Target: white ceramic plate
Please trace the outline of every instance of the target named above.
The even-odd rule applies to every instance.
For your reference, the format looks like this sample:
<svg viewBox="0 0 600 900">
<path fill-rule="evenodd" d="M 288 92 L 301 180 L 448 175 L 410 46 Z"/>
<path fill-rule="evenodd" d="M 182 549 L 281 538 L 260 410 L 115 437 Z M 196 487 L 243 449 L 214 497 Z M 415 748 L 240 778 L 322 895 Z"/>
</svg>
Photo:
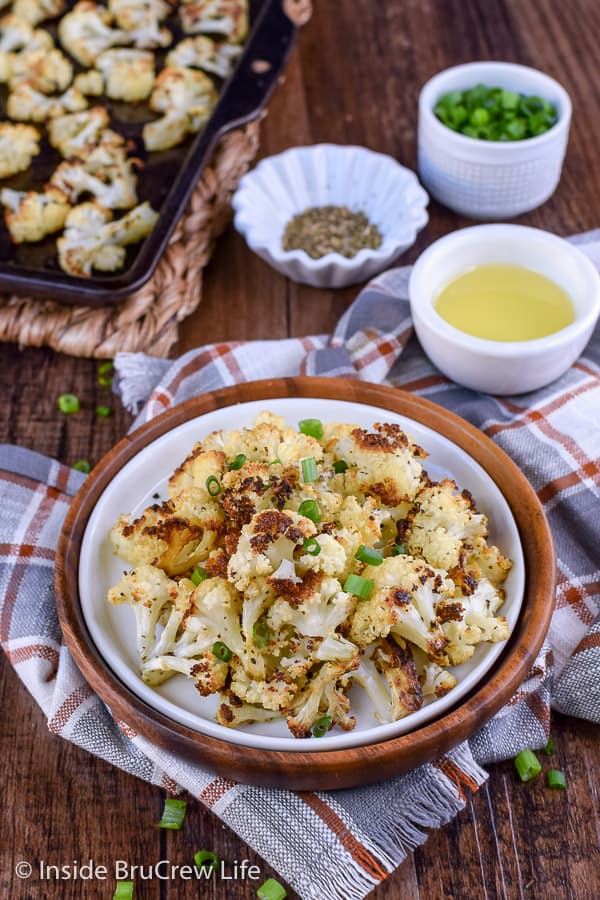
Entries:
<svg viewBox="0 0 600 900">
<path fill-rule="evenodd" d="M 505 644 L 481 644 L 470 661 L 452 670 L 459 680 L 456 688 L 443 698 L 430 700 L 422 709 L 390 725 L 376 722 L 368 696 L 356 685 L 351 691 L 352 713 L 357 717 L 356 729 L 347 733 L 335 727 L 324 738 L 293 739 L 284 720 L 251 725 L 241 729 L 226 729 L 213 719 L 219 702 L 217 695 L 201 697 L 190 680 L 178 675 L 154 689 L 141 681 L 136 648 L 134 614 L 130 607 L 109 605 L 106 594 L 129 566 L 112 554 L 108 533 L 121 513 L 139 513 L 154 501 L 155 492 L 166 498 L 166 483 L 174 468 L 185 458 L 194 443 L 214 430 L 249 426 L 258 413 L 266 409 L 284 416 L 293 426 L 303 417 L 316 417 L 324 421 L 352 422 L 367 427 L 380 420 L 400 424 L 430 454 L 425 464 L 432 479 L 450 476 L 473 494 L 478 506 L 489 518 L 490 538 L 514 564 L 505 584 L 506 600 L 501 612 L 513 628 L 517 620 L 523 597 L 525 579 L 524 558 L 515 521 L 501 491 L 487 473 L 466 452 L 440 434 L 412 420 L 374 406 L 322 399 L 286 398 L 237 404 L 194 418 L 156 439 L 126 464 L 103 492 L 88 522 L 83 539 L 79 567 L 79 588 L 83 616 L 96 646 L 114 673 L 140 698 L 166 716 L 198 732 L 232 743 L 273 750 L 304 751 L 348 748 L 385 740 L 412 730 L 441 714 L 468 693 L 482 678 L 502 652 Z"/>
</svg>

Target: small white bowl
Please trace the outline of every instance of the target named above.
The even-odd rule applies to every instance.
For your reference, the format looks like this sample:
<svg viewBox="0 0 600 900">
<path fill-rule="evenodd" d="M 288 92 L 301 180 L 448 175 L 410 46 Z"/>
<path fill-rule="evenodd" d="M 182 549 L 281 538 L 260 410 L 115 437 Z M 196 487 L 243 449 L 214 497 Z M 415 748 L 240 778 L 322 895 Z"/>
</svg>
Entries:
<svg viewBox="0 0 600 900">
<path fill-rule="evenodd" d="M 322 144 L 313 146 L 294 148 L 261 161 L 256 168 L 242 178 L 232 201 L 235 212 L 234 226 L 245 238 L 250 248 L 280 272 L 294 281 L 321 287 L 341 287 L 366 280 L 385 269 L 415 242 L 417 233 L 428 221 L 426 209 L 429 198 L 412 171 L 402 166 L 390 157 L 361 147 Z M 362 211 L 382 234 L 382 245 L 377 249 L 363 249 L 350 259 L 333 252 L 315 260 L 302 250 L 285 251 L 282 246 L 284 230 L 290 219 L 308 208 L 326 205 L 344 205 L 354 212 Z"/>
<path fill-rule="evenodd" d="M 414 326 L 421 345 L 434 364 L 453 381 L 478 391 L 500 395 L 525 393 L 547 385 L 565 372 L 579 356 L 587 343 L 600 315 L 600 276 L 590 260 L 577 248 L 563 239 L 544 231 L 517 225 L 494 224 L 467 228 L 448 235 L 435 242 L 419 257 L 412 271 L 409 283 L 409 293 Z M 539 339 L 509 342 L 480 339 L 454 328 L 437 313 L 434 303 L 442 288 L 463 272 L 481 264 L 512 264 L 536 271 L 552 280 L 569 294 L 575 309 L 575 321 L 560 331 Z"/>
<path fill-rule="evenodd" d="M 572 108 L 569 95 L 557 81 L 535 69 L 510 63 L 489 61 L 469 63 L 444 70 L 425 84 L 419 98 L 418 153 L 420 178 L 425 186 L 436 199 L 456 212 L 477 219 L 501 219 L 514 217 L 538 207 L 553 194 L 559 182 L 567 144 Z M 474 139 L 449 129 L 435 116 L 434 109 L 439 99 L 450 91 L 470 89 L 480 82 L 491 87 L 500 87 L 530 96 L 541 96 L 557 108 L 558 121 L 551 129 L 539 136 L 518 141 L 505 142 Z"/>
</svg>

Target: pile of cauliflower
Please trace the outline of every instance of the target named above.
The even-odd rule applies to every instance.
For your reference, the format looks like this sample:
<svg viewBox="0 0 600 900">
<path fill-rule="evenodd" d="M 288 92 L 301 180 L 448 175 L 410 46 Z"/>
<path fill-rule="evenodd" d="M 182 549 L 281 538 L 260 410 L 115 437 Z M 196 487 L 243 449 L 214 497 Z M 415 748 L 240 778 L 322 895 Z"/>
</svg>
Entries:
<svg viewBox="0 0 600 900">
<path fill-rule="evenodd" d="M 219 98 L 214 78 L 227 79 L 241 52 L 248 30 L 248 1 L 240 0 L 108 0 L 108 7 L 89 0 L 69 4 L 64 0 L 13 0 L 10 11 L 0 19 L 0 83 L 7 87 L 6 121 L 0 121 L 0 179 L 8 179 L 30 168 L 45 134 L 62 159 L 42 189 L 19 190 L 12 186 L 0 187 L 5 223 L 13 243 L 36 242 L 62 231 L 57 243 L 59 265 L 67 274 L 89 278 L 94 271 L 114 271 L 124 264 L 127 245 L 141 241 L 154 227 L 157 215 L 148 202 L 138 203 L 136 172 L 142 164 L 133 147 L 110 121 L 109 113 L 98 98 L 146 105 L 135 112 L 134 121 L 145 120 L 140 138 L 146 152 L 169 149 L 203 128 Z M 176 34 L 182 31 L 185 37 L 177 43 Z M 128 211 L 115 219 L 114 212 Z M 57 44 L 53 35 L 57 24 Z"/>
<path fill-rule="evenodd" d="M 448 669 L 469 660 L 479 643 L 506 641 L 510 627 L 497 613 L 505 598 L 501 587 L 512 565 L 487 539 L 487 522 L 466 491 L 460 492 L 453 481 L 431 482 L 421 464 L 426 454 L 397 424 L 376 424 L 368 430 L 355 425 L 302 421 L 297 432 L 282 418 L 264 411 L 250 429 L 214 432 L 196 446 L 169 480 L 167 501 L 151 506 L 133 521 L 123 514 L 110 533 L 115 553 L 134 567 L 108 593 L 110 604 L 130 603 L 135 615 L 142 679 L 154 686 L 178 673 L 192 679 L 201 696 L 220 693 L 217 722 L 228 727 L 284 717 L 294 737 L 321 736 L 334 726 L 350 731 L 356 724 L 351 712 L 351 688 L 357 686 L 368 694 L 378 721 L 393 722 L 419 709 L 427 697 L 442 697 L 456 685 L 456 675 Z"/>
</svg>

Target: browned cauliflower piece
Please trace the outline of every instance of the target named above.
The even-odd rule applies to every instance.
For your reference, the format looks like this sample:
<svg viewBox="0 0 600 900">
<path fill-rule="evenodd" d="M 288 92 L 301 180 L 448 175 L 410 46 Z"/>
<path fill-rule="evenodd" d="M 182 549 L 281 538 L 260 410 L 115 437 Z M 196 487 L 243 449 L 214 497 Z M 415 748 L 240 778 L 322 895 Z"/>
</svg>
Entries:
<svg viewBox="0 0 600 900">
<path fill-rule="evenodd" d="M 76 76 L 73 83 L 75 88 L 86 96 L 99 96 L 103 94 L 104 90 L 104 79 L 99 71 L 91 69 L 80 73 Z"/>
<path fill-rule="evenodd" d="M 170 14 L 172 7 L 170 3 L 163 0 L 109 0 L 109 10 L 114 17 L 118 26 L 129 34 L 131 41 L 136 47 L 149 49 L 168 46 L 172 40 L 172 35 L 169 29 L 160 27 L 159 23 Z"/>
<path fill-rule="evenodd" d="M 70 209 L 67 196 L 59 189 L 48 184 L 43 192 L 22 192 L 4 188 L 0 194 L 0 201 L 5 207 L 5 221 L 13 242 L 18 243 L 39 241 L 62 228 Z"/>
<path fill-rule="evenodd" d="M 56 18 L 63 12 L 66 6 L 65 0 L 14 0 L 12 8 L 14 14 L 27 22 L 33 26 L 48 19 Z"/>
<path fill-rule="evenodd" d="M 58 29 L 59 37 L 62 45 L 82 66 L 91 67 L 102 52 L 113 46 L 131 43 L 130 35 L 126 31 L 110 28 L 111 16 L 106 8 L 90 0 L 80 0 L 60 21 Z"/>
<path fill-rule="evenodd" d="M 7 178 L 19 172 L 27 170 L 32 160 L 39 152 L 40 134 L 33 126 L 3 122 L 0 125 L 0 178 Z"/>
<path fill-rule="evenodd" d="M 128 158 L 122 146 L 104 146 L 100 144 L 85 155 L 85 158 L 66 160 L 59 165 L 51 177 L 51 183 L 61 189 L 68 196 L 70 204 L 75 204 L 82 193 L 91 193 L 99 203 L 108 209 L 129 209 L 137 204 L 136 177 L 135 170 L 139 161 L 133 158 Z"/>
<path fill-rule="evenodd" d="M 166 62 L 167 66 L 180 66 L 194 68 L 199 68 L 225 79 L 229 77 L 242 51 L 240 45 L 216 41 L 204 35 L 183 39 L 167 56 Z"/>
<path fill-rule="evenodd" d="M 122 48 L 105 50 L 96 58 L 96 66 L 104 78 L 105 92 L 108 97 L 129 102 L 134 102 L 146 99 L 152 91 L 155 79 L 154 64 L 154 55 L 150 52 L 138 49 Z"/>
<path fill-rule="evenodd" d="M 181 143 L 188 134 L 198 132 L 208 120 L 216 102 L 217 96 L 213 83 L 203 72 L 183 67 L 170 66 L 164 69 L 157 77 L 150 101 L 151 110 L 164 113 L 162 118 L 146 124 L 143 129 L 143 140 L 147 151 L 163 150 Z"/>
<path fill-rule="evenodd" d="M 345 686 L 339 681 L 358 667 L 360 659 L 356 656 L 349 660 L 324 663 L 311 678 L 306 688 L 297 695 L 292 705 L 287 721 L 288 727 L 296 738 L 309 738 L 313 727 L 323 716 L 330 716 L 330 727 L 336 724 L 346 730 L 352 730 L 355 725 L 355 719 L 349 715 L 350 702 L 345 692 Z"/>
<path fill-rule="evenodd" d="M 186 34 L 207 33 L 214 33 L 226 36 L 231 43 L 240 43 L 244 41 L 248 32 L 248 0 L 192 0 L 182 4 L 179 9 L 183 29 Z"/>
<path fill-rule="evenodd" d="M 8 81 L 10 89 L 14 90 L 20 82 L 27 82 L 31 88 L 44 94 L 51 94 L 56 92 L 65 91 L 72 80 L 73 70 L 71 63 L 58 49 L 38 48 L 38 49 L 11 54 L 10 73 Z"/>
<path fill-rule="evenodd" d="M 85 109 L 88 105 L 86 98 L 75 88 L 71 87 L 60 96 L 48 96 L 33 88 L 29 82 L 23 81 L 18 83 L 8 96 L 7 105 L 7 115 L 14 120 L 23 121 L 44 122 L 50 119 L 62 116 L 70 112 L 77 112 Z"/>
<path fill-rule="evenodd" d="M 109 122 L 109 116 L 105 107 L 96 106 L 83 112 L 60 116 L 48 123 L 48 134 L 51 145 L 60 151 L 61 155 L 66 158 L 77 157 L 81 158 L 86 149 L 90 146 L 94 146 L 100 141 L 102 133 L 107 129 Z M 124 139 L 112 132 L 106 132 L 112 136 L 111 143 L 124 144 Z"/>
</svg>

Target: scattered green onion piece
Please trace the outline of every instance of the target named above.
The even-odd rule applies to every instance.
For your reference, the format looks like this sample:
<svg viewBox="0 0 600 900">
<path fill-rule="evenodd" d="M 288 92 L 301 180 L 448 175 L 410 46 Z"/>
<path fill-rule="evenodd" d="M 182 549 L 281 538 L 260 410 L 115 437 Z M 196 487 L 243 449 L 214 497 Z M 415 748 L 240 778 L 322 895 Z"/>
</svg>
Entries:
<svg viewBox="0 0 600 900">
<path fill-rule="evenodd" d="M 221 491 L 221 484 L 219 480 L 213 474 L 206 479 L 206 487 L 209 494 L 214 497 L 218 496 Z"/>
<path fill-rule="evenodd" d="M 299 514 L 312 520 L 316 524 L 320 523 L 321 519 L 320 512 L 315 500 L 310 499 L 302 502 L 299 507 Z"/>
<path fill-rule="evenodd" d="M 246 462 L 246 458 L 245 454 L 238 454 L 235 458 L 230 465 L 230 470 L 240 470 Z"/>
<path fill-rule="evenodd" d="M 542 751 L 545 755 L 550 756 L 556 752 L 556 748 L 554 740 L 551 736 Z"/>
<path fill-rule="evenodd" d="M 282 465 L 282 463 L 280 459 L 279 458 L 275 458 L 272 462 L 269 463 L 269 465 Z"/>
<path fill-rule="evenodd" d="M 557 790 L 562 790 L 566 789 L 566 779 L 565 775 L 562 771 L 553 769 L 548 771 L 547 775 L 548 779 L 548 787 Z"/>
<path fill-rule="evenodd" d="M 112 361 L 107 361 L 103 363 L 98 367 L 98 375 L 105 375 L 114 372 L 114 365 Z"/>
<path fill-rule="evenodd" d="M 272 878 L 270 878 L 260 886 L 257 891 L 257 897 L 261 900 L 285 900 L 287 893 L 284 887 L 276 880 Z"/>
<path fill-rule="evenodd" d="M 407 550 L 403 545 L 399 544 L 395 544 L 392 548 L 392 556 L 407 555 Z"/>
<path fill-rule="evenodd" d="M 134 882 L 132 881 L 121 881 L 117 883 L 116 888 L 113 896 L 113 900 L 133 900 Z"/>
<path fill-rule="evenodd" d="M 368 600 L 374 587 L 374 582 L 361 576 L 351 573 L 347 577 L 344 583 L 343 590 L 348 593 L 350 593 L 363 599 Z"/>
<path fill-rule="evenodd" d="M 112 412 L 111 408 L 107 406 L 97 406 L 96 409 L 96 416 L 103 418 L 107 418 L 111 416 Z"/>
<path fill-rule="evenodd" d="M 272 635 L 272 630 L 265 622 L 256 622 L 253 628 L 253 637 L 254 643 L 257 647 L 262 648 L 266 647 L 270 642 Z"/>
<path fill-rule="evenodd" d="M 85 474 L 89 474 L 91 470 L 91 465 L 89 461 L 84 459 L 80 459 L 75 462 L 73 466 L 74 469 Z"/>
<path fill-rule="evenodd" d="M 318 556 L 321 551 L 321 546 L 318 541 L 314 538 L 309 538 L 304 540 L 303 544 L 303 548 L 305 552 L 312 556 Z"/>
<path fill-rule="evenodd" d="M 99 385 L 106 387 L 112 385 L 114 369 L 113 361 L 108 361 L 98 366 L 98 375 L 97 380 Z"/>
<path fill-rule="evenodd" d="M 382 554 L 377 550 L 361 544 L 355 555 L 356 559 L 368 565 L 378 566 L 382 564 L 383 560 Z"/>
<path fill-rule="evenodd" d="M 303 479 L 304 483 L 310 483 L 315 482 L 318 478 L 318 470 L 316 461 L 314 457 L 310 457 L 301 460 L 301 464 Z"/>
<path fill-rule="evenodd" d="M 229 662 L 232 658 L 233 654 L 229 647 L 221 641 L 218 641 L 213 644 L 212 651 L 213 655 L 219 659 L 225 662 Z"/>
<path fill-rule="evenodd" d="M 61 412 L 65 414 L 73 414 L 80 411 L 80 402 L 78 397 L 73 394 L 66 393 L 59 396 L 58 401 L 58 406 Z"/>
<path fill-rule="evenodd" d="M 318 738 L 323 737 L 327 733 L 330 728 L 332 723 L 332 719 L 330 715 L 325 715 L 316 722 L 312 729 L 313 736 Z"/>
<path fill-rule="evenodd" d="M 206 850 L 200 850 L 195 853 L 194 858 L 194 862 L 197 868 L 202 869 L 206 868 L 212 871 L 217 870 L 219 863 L 219 858 L 214 852 Z"/>
<path fill-rule="evenodd" d="M 522 782 L 527 782 L 538 776 L 541 772 L 542 768 L 535 754 L 531 750 L 527 749 L 520 752 L 514 760 L 514 763 L 520 778 Z"/>
<path fill-rule="evenodd" d="M 310 418 L 301 420 L 298 424 L 299 430 L 303 434 L 319 439 L 323 437 L 323 426 L 321 421 L 317 419 Z"/>
<path fill-rule="evenodd" d="M 333 467 L 336 474 L 342 474 L 347 471 L 348 465 L 344 460 L 339 460 L 334 463 Z"/>
<path fill-rule="evenodd" d="M 185 819 L 187 804 L 185 800 L 166 798 L 164 804 L 164 810 L 160 821 L 157 827 L 172 830 L 180 830 Z"/>
<path fill-rule="evenodd" d="M 190 576 L 190 580 L 197 586 L 204 580 L 208 578 L 208 574 L 204 568 L 199 566 L 195 567 Z"/>
</svg>

